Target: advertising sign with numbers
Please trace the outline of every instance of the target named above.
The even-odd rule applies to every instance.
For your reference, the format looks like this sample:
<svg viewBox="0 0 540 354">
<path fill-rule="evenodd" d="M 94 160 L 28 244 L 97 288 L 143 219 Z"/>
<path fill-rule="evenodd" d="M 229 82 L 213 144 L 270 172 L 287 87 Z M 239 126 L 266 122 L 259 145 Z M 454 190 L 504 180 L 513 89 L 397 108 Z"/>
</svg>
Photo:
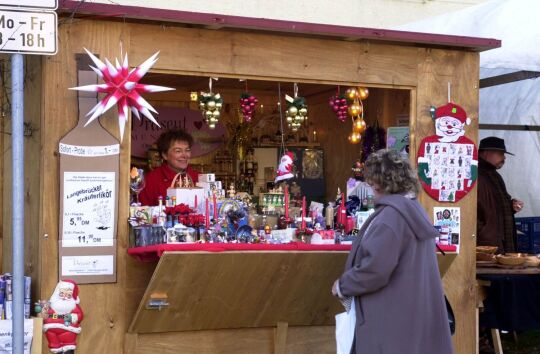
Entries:
<svg viewBox="0 0 540 354">
<path fill-rule="evenodd" d="M 63 247 L 82 247 L 113 246 L 114 230 L 113 223 L 115 219 L 115 183 L 116 177 L 114 172 L 64 172 L 64 191 L 63 196 L 64 210 L 62 243 Z"/>
<path fill-rule="evenodd" d="M 0 7 L 6 6 L 16 8 L 29 8 L 44 9 L 53 10 L 57 9 L 58 5 L 58 0 L 0 0 Z"/>
<path fill-rule="evenodd" d="M 57 53 L 57 14 L 54 12 L 34 12 L 14 10 L 5 10 L 0 7 L 0 52 L 10 53 L 53 55 Z"/>
</svg>

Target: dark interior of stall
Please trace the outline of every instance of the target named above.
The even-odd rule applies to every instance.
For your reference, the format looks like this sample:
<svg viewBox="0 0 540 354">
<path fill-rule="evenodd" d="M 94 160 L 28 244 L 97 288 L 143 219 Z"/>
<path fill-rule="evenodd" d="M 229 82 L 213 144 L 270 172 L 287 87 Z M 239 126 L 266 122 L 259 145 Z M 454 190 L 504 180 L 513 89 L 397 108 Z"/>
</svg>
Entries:
<svg viewBox="0 0 540 354">
<path fill-rule="evenodd" d="M 345 192 L 347 180 L 353 176 L 351 168 L 357 160 L 364 161 L 369 153 L 388 146 L 406 152 L 408 147 L 410 104 L 410 91 L 405 89 L 379 88 L 362 85 L 339 85 L 325 83 L 259 80 L 219 77 L 207 77 L 169 74 L 165 73 L 148 73 L 142 83 L 171 87 L 173 91 L 149 94 L 145 97 L 159 114 L 155 115 L 161 127 L 157 127 L 144 117 L 139 120 L 133 115 L 131 135 L 132 143 L 132 165 L 148 171 L 161 163 L 154 143 L 164 130 L 182 128 L 193 135 L 195 142 L 192 151 L 191 166 L 200 173 L 214 173 L 216 181 L 220 181 L 226 197 L 231 189 L 249 194 L 257 204 L 260 197 L 274 188 L 274 181 L 280 158 L 287 150 L 294 154 L 294 178 L 288 181 L 293 197 L 291 205 L 298 206 L 300 196 L 305 196 L 308 201 L 326 202 L 335 200 L 339 190 Z M 221 98 L 222 102 L 218 115 L 213 124 L 205 118 L 205 110 L 200 105 L 201 95 L 211 92 Z M 355 102 L 361 105 L 359 116 L 366 122 L 364 130 L 355 137 L 350 137 L 359 129 L 354 129 L 355 117 L 351 117 L 350 109 L 354 102 L 346 97 L 352 87 L 363 93 Z M 287 120 L 288 110 L 291 105 L 285 96 L 300 98 L 307 111 L 301 122 L 294 128 Z M 251 105 L 248 117 L 242 112 L 241 97 L 256 96 L 256 103 Z M 347 99 L 346 107 L 338 108 L 348 113 L 340 116 L 335 111 L 336 105 L 342 106 L 336 96 Z"/>
</svg>

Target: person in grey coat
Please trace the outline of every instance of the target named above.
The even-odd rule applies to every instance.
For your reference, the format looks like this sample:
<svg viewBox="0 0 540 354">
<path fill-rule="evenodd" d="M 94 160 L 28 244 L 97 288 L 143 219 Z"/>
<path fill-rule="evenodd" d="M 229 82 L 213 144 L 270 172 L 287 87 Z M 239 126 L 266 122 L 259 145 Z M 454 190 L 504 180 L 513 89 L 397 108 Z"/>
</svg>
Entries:
<svg viewBox="0 0 540 354">
<path fill-rule="evenodd" d="M 418 180 L 406 157 L 394 150 L 379 150 L 368 157 L 365 166 L 365 178 L 374 190 L 376 210 L 364 224 L 357 239 L 353 243 L 351 251 L 346 262 L 345 271 L 335 283 L 332 289 L 333 294 L 341 298 L 354 297 L 356 314 L 355 340 L 350 353 L 361 354 L 443 354 L 453 353 L 453 349 L 446 308 L 436 255 L 435 238 L 439 235 L 416 198 L 418 191 Z"/>
</svg>

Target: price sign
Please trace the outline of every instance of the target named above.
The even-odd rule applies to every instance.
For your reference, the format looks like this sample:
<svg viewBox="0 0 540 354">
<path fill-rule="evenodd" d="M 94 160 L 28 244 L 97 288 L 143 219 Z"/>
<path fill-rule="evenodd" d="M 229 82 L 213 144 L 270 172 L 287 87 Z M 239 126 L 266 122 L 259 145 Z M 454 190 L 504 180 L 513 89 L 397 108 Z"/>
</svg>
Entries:
<svg viewBox="0 0 540 354">
<path fill-rule="evenodd" d="M 54 10 L 58 7 L 58 0 L 0 0 L 0 6 L 5 6 L 19 8 L 34 8 Z"/>
<path fill-rule="evenodd" d="M 0 53 L 43 54 L 54 55 L 57 51 L 57 14 L 54 12 L 35 12 L 12 10 L 6 10 L 0 9 Z"/>
<path fill-rule="evenodd" d="M 63 201 L 64 207 L 62 243 L 64 247 L 81 247 L 112 246 L 114 237 L 115 199 L 115 172 L 64 172 L 64 192 Z"/>
</svg>

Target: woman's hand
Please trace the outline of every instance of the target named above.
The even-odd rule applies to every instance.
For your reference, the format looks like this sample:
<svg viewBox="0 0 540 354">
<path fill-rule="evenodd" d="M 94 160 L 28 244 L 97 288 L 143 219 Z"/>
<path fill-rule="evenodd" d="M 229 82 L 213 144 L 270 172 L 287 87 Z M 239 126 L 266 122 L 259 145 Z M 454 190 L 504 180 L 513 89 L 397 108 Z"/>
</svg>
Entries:
<svg viewBox="0 0 540 354">
<path fill-rule="evenodd" d="M 334 283 L 333 282 L 332 291 L 333 296 L 339 297 L 339 289 L 338 291 L 339 283 L 339 279 L 336 279 Z"/>
</svg>

